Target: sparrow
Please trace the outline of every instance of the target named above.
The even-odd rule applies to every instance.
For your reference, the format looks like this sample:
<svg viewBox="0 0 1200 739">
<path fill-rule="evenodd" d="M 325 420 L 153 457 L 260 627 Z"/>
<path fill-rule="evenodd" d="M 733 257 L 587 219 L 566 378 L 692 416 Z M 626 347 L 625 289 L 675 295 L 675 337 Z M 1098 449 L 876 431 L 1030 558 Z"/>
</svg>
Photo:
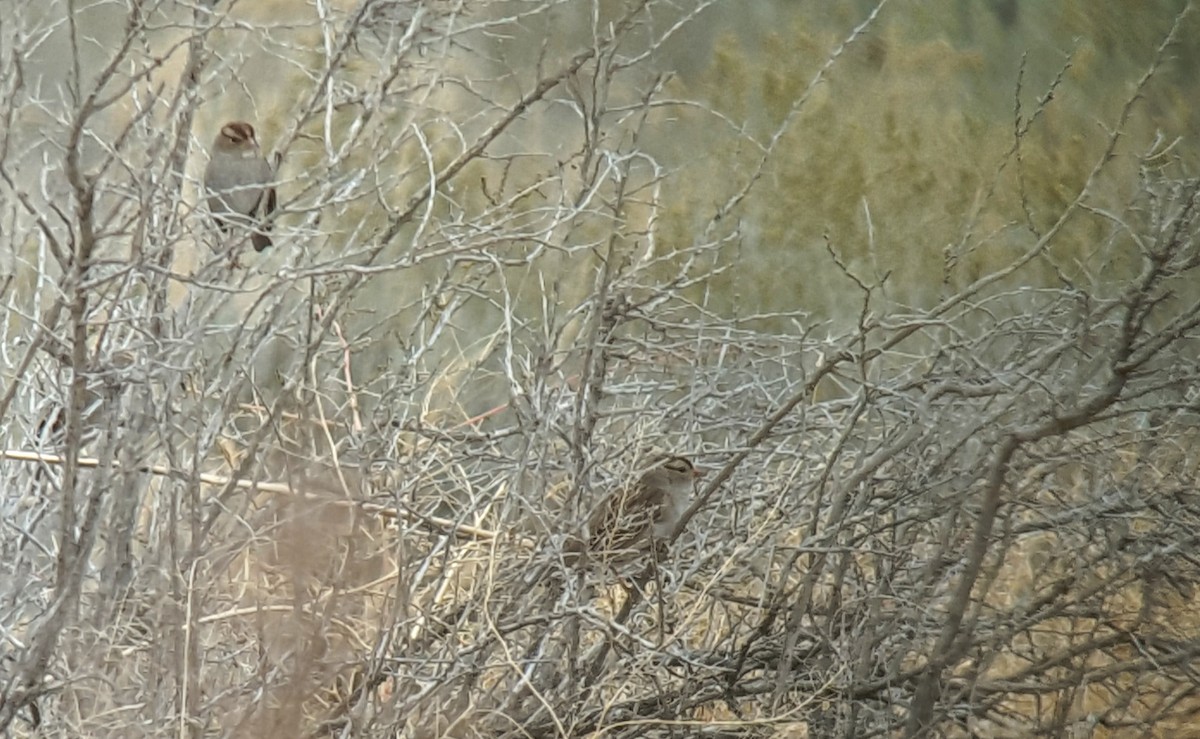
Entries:
<svg viewBox="0 0 1200 739">
<path fill-rule="evenodd" d="M 226 233 L 233 223 L 252 230 L 251 240 L 255 250 L 260 252 L 272 245 L 269 233 L 271 226 L 269 217 L 276 207 L 276 191 L 269 183 L 274 179 L 273 168 L 263 156 L 252 125 L 241 120 L 224 124 L 213 142 L 203 184 L 208 194 L 208 208 L 221 231 Z"/>
<path fill-rule="evenodd" d="M 696 480 L 705 473 L 685 457 L 674 455 L 658 455 L 633 486 L 613 492 L 588 518 L 589 550 L 597 557 L 613 564 L 638 558 L 644 552 L 653 550 L 657 556 L 666 545 L 668 537 L 687 509 Z"/>
</svg>

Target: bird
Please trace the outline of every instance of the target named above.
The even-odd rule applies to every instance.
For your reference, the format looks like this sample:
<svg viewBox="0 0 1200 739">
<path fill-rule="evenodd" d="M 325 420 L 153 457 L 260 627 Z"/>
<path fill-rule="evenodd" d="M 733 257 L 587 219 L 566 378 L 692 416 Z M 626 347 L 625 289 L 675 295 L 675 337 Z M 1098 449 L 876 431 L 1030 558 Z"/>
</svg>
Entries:
<svg viewBox="0 0 1200 739">
<path fill-rule="evenodd" d="M 587 521 L 588 549 L 594 557 L 611 564 L 620 564 L 635 560 L 649 552 L 657 558 L 664 551 L 671 533 L 686 511 L 697 479 L 705 473 L 684 456 L 662 454 L 655 456 L 651 465 L 640 476 L 634 485 L 614 491 L 592 512 Z"/>
<path fill-rule="evenodd" d="M 269 184 L 274 178 L 273 168 L 262 155 L 253 125 L 243 121 L 232 121 L 223 125 L 213 143 L 204 176 L 204 182 L 209 210 L 221 231 L 226 233 L 233 223 L 252 230 L 251 240 L 255 250 L 260 252 L 271 246 L 269 217 L 276 207 L 276 190 Z"/>
</svg>

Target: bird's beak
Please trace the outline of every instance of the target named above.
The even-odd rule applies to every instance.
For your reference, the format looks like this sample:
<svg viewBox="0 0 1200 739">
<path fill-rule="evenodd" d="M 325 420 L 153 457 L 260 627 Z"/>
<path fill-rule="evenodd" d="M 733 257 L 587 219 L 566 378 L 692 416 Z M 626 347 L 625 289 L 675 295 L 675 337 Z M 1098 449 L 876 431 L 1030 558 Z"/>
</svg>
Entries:
<svg viewBox="0 0 1200 739">
<path fill-rule="evenodd" d="M 693 477 L 698 479 L 703 477 L 707 474 L 708 470 L 702 467 L 694 466 L 693 469 Z"/>
</svg>

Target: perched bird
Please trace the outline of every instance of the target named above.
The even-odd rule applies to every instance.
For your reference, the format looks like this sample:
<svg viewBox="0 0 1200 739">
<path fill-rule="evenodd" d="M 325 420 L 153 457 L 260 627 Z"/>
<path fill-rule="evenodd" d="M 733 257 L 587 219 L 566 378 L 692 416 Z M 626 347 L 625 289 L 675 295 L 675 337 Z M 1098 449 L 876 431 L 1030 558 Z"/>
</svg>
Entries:
<svg viewBox="0 0 1200 739">
<path fill-rule="evenodd" d="M 208 193 L 208 208 L 221 231 L 226 232 L 233 224 L 252 230 L 251 239 L 256 252 L 271 246 L 269 217 L 276 207 L 276 191 L 269 184 L 274 178 L 273 168 L 262 155 L 253 126 L 248 122 L 237 121 L 225 123 L 213 143 L 204 177 L 205 188 Z"/>
<path fill-rule="evenodd" d="M 704 474 L 687 458 L 674 455 L 659 455 L 633 486 L 614 492 L 593 512 L 588 521 L 589 550 L 595 558 L 614 564 L 634 560 L 650 550 L 657 555 L 668 544 L 666 540 L 687 509 L 696 479 Z"/>
<path fill-rule="evenodd" d="M 644 469 L 633 485 L 621 488 L 608 495 L 588 517 L 582 531 L 568 533 L 562 541 L 556 557 L 563 566 L 575 568 L 597 562 L 620 575 L 629 575 L 627 565 L 635 565 L 640 571 L 650 554 L 650 562 L 659 562 L 669 543 L 667 539 L 688 508 L 696 480 L 705 473 L 684 456 L 660 454 L 653 457 L 650 466 Z M 528 590 L 554 570 L 554 563 L 543 561 L 540 567 L 529 567 L 522 581 Z M 552 576 L 551 581 L 561 586 L 561 581 Z"/>
</svg>

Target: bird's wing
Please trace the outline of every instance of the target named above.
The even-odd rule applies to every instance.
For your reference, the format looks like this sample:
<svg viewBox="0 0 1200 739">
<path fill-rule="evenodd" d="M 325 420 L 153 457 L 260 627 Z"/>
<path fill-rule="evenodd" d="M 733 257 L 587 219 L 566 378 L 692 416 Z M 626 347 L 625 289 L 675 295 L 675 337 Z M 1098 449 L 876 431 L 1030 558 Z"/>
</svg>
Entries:
<svg viewBox="0 0 1200 739">
<path fill-rule="evenodd" d="M 262 216 L 265 217 L 273 213 L 277 205 L 277 198 L 276 191 L 274 186 L 269 186 L 264 188 L 264 194 L 263 203 L 259 204 L 263 206 Z M 258 182 L 266 186 L 274 180 L 274 170 L 266 159 L 260 159 L 257 177 Z"/>
<path fill-rule="evenodd" d="M 589 527 L 593 549 L 599 551 L 612 551 L 638 548 L 645 543 L 646 534 L 658 516 L 661 505 L 661 494 L 644 486 L 638 485 L 611 495 L 597 511 Z"/>
</svg>

